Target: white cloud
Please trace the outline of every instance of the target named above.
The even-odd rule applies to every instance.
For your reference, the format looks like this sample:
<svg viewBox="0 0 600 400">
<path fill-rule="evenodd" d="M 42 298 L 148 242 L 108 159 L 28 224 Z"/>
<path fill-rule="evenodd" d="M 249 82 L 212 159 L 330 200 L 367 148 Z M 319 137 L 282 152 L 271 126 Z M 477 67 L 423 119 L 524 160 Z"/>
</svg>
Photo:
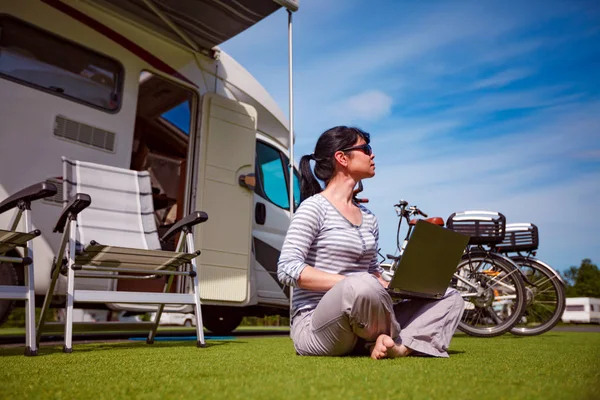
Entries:
<svg viewBox="0 0 600 400">
<path fill-rule="evenodd" d="M 528 54 L 555 43 L 555 41 L 547 38 L 536 38 L 517 42 L 511 41 L 500 46 L 495 46 L 487 50 L 477 61 L 485 63 L 503 63 L 517 57 Z"/>
<path fill-rule="evenodd" d="M 566 94 L 562 94 L 569 86 L 558 86 L 554 87 L 544 87 L 532 89 L 488 93 L 475 96 L 463 100 L 459 106 L 447 109 L 441 114 L 461 114 L 472 115 L 475 113 L 491 113 L 504 110 L 513 109 L 520 109 L 550 107 L 572 103 L 580 100 L 583 95 L 582 93 Z"/>
<path fill-rule="evenodd" d="M 600 160 L 600 149 L 596 149 L 594 150 L 590 150 L 579 153 L 577 156 L 584 159 L 599 160 Z"/>
<path fill-rule="evenodd" d="M 475 82 L 473 86 L 477 89 L 490 88 L 498 88 L 506 86 L 512 83 L 523 79 L 532 75 L 533 71 L 531 69 L 521 68 L 516 68 L 503 71 L 488 78 Z"/>
<path fill-rule="evenodd" d="M 346 120 L 354 122 L 361 121 L 369 121 L 374 120 L 388 116 L 391 112 L 393 99 L 382 91 L 374 90 L 369 90 L 350 97 L 334 108 L 334 113 L 338 115 Z"/>
</svg>

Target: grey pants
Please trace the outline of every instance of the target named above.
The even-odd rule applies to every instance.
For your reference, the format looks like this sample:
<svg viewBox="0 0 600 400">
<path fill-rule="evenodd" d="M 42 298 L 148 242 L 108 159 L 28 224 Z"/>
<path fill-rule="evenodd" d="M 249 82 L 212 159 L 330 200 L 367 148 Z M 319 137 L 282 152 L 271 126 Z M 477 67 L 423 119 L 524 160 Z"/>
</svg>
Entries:
<svg viewBox="0 0 600 400">
<path fill-rule="evenodd" d="M 403 344 L 407 347 L 421 354 L 439 357 L 448 357 L 447 350 L 463 311 L 464 301 L 457 291 L 449 288 L 441 300 L 406 300 L 394 305 L 391 297 L 374 276 L 366 273 L 346 277 L 325 294 L 315 309 L 295 315 L 292 322 L 291 336 L 298 354 L 303 355 L 338 356 L 346 355 L 362 350 L 356 348 L 375 341 L 380 334 L 388 334 L 398 344 Z"/>
</svg>

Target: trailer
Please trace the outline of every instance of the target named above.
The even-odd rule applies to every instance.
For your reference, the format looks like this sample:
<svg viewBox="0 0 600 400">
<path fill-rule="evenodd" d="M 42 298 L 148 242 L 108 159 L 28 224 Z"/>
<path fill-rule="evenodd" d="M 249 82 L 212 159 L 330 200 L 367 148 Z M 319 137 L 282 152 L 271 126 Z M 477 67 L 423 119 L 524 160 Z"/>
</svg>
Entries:
<svg viewBox="0 0 600 400">
<path fill-rule="evenodd" d="M 238 34 L 284 6 L 290 14 L 299 7 L 295 0 L 186 1 L 182 0 L 25 0 L 0 2 L 0 201 L 32 183 L 50 181 L 60 189 L 56 196 L 32 204 L 32 225 L 43 233 L 34 242 L 36 304 L 41 305 L 50 282 L 51 270 L 61 236 L 51 231 L 67 199 L 63 195 L 61 157 L 138 170 L 147 170 L 151 174 L 155 221 L 159 234 L 166 232 L 173 223 L 193 210 L 205 211 L 210 219 L 195 229 L 195 247 L 203 252 L 198 260 L 200 289 L 205 327 L 220 332 L 235 330 L 244 315 L 289 314 L 289 292 L 276 279 L 277 262 L 294 206 L 299 203 L 298 172 L 290 173 L 293 156 L 293 134 L 284 113 L 257 80 L 217 45 Z M 78 287 L 93 290 L 162 291 L 164 280 L 126 281 L 108 279 L 80 281 Z M 0 264 L 0 285 L 23 284 L 22 269 Z M 109 303 L 106 309 L 142 313 L 155 311 L 155 306 Z M 189 292 L 190 280 L 181 276 L 174 287 L 177 292 Z M 166 307 L 167 312 L 190 313 L 191 306 Z M 10 212 L 0 215 L 0 226 L 6 227 L 13 216 Z M 0 322 L 4 321 L 12 306 L 4 301 Z M 65 280 L 62 276 L 55 293 L 66 293 Z M 174 243 L 164 244 L 165 249 L 173 249 Z"/>
<path fill-rule="evenodd" d="M 562 317 L 562 322 L 567 323 L 600 323 L 600 298 L 580 297 L 566 298 L 566 307 Z"/>
</svg>

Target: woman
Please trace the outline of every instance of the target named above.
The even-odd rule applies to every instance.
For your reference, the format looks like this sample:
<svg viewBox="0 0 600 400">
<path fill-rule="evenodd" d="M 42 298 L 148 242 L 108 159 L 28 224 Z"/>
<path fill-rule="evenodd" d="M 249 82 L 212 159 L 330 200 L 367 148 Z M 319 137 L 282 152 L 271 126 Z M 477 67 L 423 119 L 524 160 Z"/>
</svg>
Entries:
<svg viewBox="0 0 600 400">
<path fill-rule="evenodd" d="M 369 210 L 353 201 L 353 191 L 358 181 L 375 176 L 374 154 L 369 144 L 369 134 L 357 128 L 338 126 L 324 132 L 318 140 L 313 154 L 302 157 L 300 164 L 301 172 L 301 203 L 288 230 L 278 265 L 278 278 L 282 283 L 293 287 L 292 318 L 291 334 L 297 353 L 301 355 L 340 356 L 367 350 L 374 359 L 402 357 L 412 354 L 448 357 L 447 349 L 463 310 L 463 300 L 455 290 L 449 290 L 441 300 L 407 300 L 395 305 L 386 290 L 387 284 L 382 278 L 377 253 L 379 232 L 376 218 Z M 326 186 L 324 191 L 310 169 L 310 159 L 315 161 L 314 173 Z"/>
</svg>

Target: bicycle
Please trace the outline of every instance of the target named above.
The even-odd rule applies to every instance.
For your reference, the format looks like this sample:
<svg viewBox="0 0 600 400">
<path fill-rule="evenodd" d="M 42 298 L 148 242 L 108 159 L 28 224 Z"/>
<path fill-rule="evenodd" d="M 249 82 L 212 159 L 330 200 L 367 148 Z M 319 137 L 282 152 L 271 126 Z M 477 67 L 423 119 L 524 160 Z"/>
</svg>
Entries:
<svg viewBox="0 0 600 400">
<path fill-rule="evenodd" d="M 503 334 L 511 329 L 519 320 L 524 311 L 526 291 L 518 267 L 509 258 L 495 252 L 483 248 L 482 244 L 502 240 L 504 236 L 505 217 L 498 213 L 480 213 L 467 212 L 467 214 L 455 214 L 447 221 L 460 232 L 466 233 L 471 237 L 469 245 L 457 267 L 457 271 L 450 282 L 450 286 L 457 290 L 465 300 L 465 310 L 457 328 L 470 335 L 481 337 L 491 337 Z M 392 264 L 383 264 L 384 268 L 389 265 L 388 270 L 384 272 L 384 279 L 389 280 L 395 271 L 417 221 L 417 216 L 423 217 L 426 221 L 441 226 L 445 225 L 443 219 L 439 217 L 430 218 L 416 206 L 408 206 L 408 202 L 402 200 L 394 206 L 399 219 L 396 240 L 396 244 L 399 256 L 387 254 L 388 259 L 392 260 Z M 408 231 L 401 246 L 400 242 L 400 231 L 403 218 L 408 222 Z"/>
<path fill-rule="evenodd" d="M 508 255 L 518 266 L 521 271 L 526 288 L 526 310 L 519 322 L 510 330 L 512 334 L 523 336 L 530 336 L 542 334 L 551 329 L 560 321 L 566 305 L 565 283 L 561 276 L 550 266 L 535 257 L 539 244 L 539 236 L 537 226 L 531 223 L 515 223 L 506 225 L 506 234 L 503 242 L 496 246 L 496 251 Z"/>
</svg>

